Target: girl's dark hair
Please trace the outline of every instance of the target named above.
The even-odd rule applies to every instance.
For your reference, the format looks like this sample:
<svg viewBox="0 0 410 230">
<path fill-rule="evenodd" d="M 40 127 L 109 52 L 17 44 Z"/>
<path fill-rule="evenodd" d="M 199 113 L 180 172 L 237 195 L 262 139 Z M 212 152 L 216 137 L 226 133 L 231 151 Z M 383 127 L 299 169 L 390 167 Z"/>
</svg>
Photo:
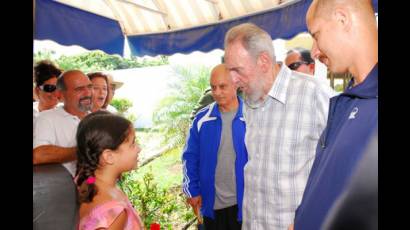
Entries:
<svg viewBox="0 0 410 230">
<path fill-rule="evenodd" d="M 34 68 L 34 76 L 36 84 L 36 86 L 40 86 L 43 85 L 44 82 L 53 77 L 54 77 L 58 78 L 59 76 L 62 72 L 57 66 L 50 61 L 48 60 L 41 60 L 43 61 L 39 61 Z"/>
<path fill-rule="evenodd" d="M 91 202 L 93 198 L 97 193 L 97 188 L 94 183 L 90 184 L 85 183 L 88 177 L 95 176 L 95 170 L 98 169 L 100 156 L 104 150 L 108 149 L 115 150 L 124 142 L 132 130 L 132 126 L 130 121 L 118 115 L 115 115 L 107 111 L 97 111 L 86 116 L 80 123 L 78 127 L 76 136 L 77 146 L 77 160 L 76 183 L 78 187 L 79 196 L 79 202 Z"/>
</svg>

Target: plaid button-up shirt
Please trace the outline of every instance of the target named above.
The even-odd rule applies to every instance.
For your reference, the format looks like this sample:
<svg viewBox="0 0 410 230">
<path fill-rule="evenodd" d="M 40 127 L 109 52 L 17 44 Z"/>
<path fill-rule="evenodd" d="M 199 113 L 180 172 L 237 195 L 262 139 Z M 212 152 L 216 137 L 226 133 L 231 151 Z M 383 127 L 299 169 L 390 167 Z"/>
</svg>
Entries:
<svg viewBox="0 0 410 230">
<path fill-rule="evenodd" d="M 245 117 L 247 128 L 245 139 L 249 158 L 244 170 L 245 178 L 245 185 L 243 205 L 243 229 L 262 230 L 286 230 L 289 225 L 293 223 L 294 213 L 301 200 L 311 167 L 313 163 L 317 144 L 322 131 L 326 125 L 328 110 L 329 98 L 335 94 L 333 90 L 322 81 L 311 76 L 292 71 L 283 64 L 266 99 L 258 108 L 245 107 Z"/>
</svg>

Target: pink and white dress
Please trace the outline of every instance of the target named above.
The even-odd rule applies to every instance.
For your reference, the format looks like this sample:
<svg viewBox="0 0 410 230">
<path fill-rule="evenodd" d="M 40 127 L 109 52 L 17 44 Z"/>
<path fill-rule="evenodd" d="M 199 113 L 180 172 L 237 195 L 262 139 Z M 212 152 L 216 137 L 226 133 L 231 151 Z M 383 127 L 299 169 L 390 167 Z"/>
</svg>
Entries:
<svg viewBox="0 0 410 230">
<path fill-rule="evenodd" d="M 121 213 L 121 212 L 125 210 L 127 215 L 127 222 L 124 230 L 143 230 L 144 228 L 141 220 L 138 214 L 132 206 L 128 199 L 126 198 L 122 201 L 112 200 L 97 206 L 86 216 L 81 219 L 79 225 L 79 230 L 93 230 L 101 228 L 108 228 Z"/>
</svg>

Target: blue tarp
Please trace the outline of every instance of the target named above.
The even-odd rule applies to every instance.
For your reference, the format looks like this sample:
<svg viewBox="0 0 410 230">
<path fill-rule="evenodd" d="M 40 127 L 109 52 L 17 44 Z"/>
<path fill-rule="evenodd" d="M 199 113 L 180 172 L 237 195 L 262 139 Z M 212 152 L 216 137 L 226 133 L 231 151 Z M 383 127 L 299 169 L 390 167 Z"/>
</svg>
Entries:
<svg viewBox="0 0 410 230">
<path fill-rule="evenodd" d="M 223 44 L 224 36 L 228 29 L 243 22 L 251 22 L 266 30 L 271 35 L 272 39 L 282 38 L 283 39 L 289 39 L 301 32 L 307 31 L 305 16 L 307 10 L 312 0 L 302 0 L 293 4 L 268 11 L 232 20 L 184 30 L 154 34 L 136 35 L 127 37 L 132 55 L 139 56 L 171 55 L 177 53 L 190 53 L 194 51 L 201 51 L 206 52 L 218 48 L 223 49 Z M 119 25 L 116 21 L 50 0 L 36 0 L 35 34 L 34 38 L 40 40 L 45 39 L 49 39 L 63 45 L 78 45 L 90 50 L 99 49 L 109 54 L 118 54 L 123 55 L 125 38 L 122 33 Z M 378 0 L 372 0 L 376 12 L 378 12 Z"/>
<path fill-rule="evenodd" d="M 191 29 L 173 32 L 149 35 L 129 36 L 128 39 L 132 53 L 137 56 L 162 54 L 169 55 L 176 52 L 183 53 L 189 53 L 195 51 L 201 51 L 206 52 L 218 48 L 223 49 L 223 45 L 225 33 L 233 26 L 246 22 L 250 22 L 259 26 L 265 30 L 271 35 L 272 39 L 282 38 L 283 39 L 289 39 L 301 32 L 307 31 L 305 20 L 305 14 L 312 0 L 303 0 L 294 4 L 281 8 L 229 21 L 206 26 L 203 26 Z"/>
<path fill-rule="evenodd" d="M 78 45 L 90 50 L 99 49 L 109 54 L 123 54 L 124 44 L 124 39 L 120 26 L 117 21 L 88 12 L 53 1 L 49 0 L 36 0 L 35 9 L 35 16 L 34 39 L 42 40 L 47 39 L 52 40 L 62 45 Z"/>
</svg>

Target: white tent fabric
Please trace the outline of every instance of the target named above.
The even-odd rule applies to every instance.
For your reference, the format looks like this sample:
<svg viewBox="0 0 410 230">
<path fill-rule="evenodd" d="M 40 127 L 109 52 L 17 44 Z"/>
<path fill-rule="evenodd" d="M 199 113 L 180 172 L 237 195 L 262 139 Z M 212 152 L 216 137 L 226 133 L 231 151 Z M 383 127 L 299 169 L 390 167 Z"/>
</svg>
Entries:
<svg viewBox="0 0 410 230">
<path fill-rule="evenodd" d="M 312 0 L 35 0 L 35 15 L 34 38 L 38 40 L 52 40 L 63 45 L 79 45 L 90 50 L 99 49 L 110 54 L 124 54 L 125 43 L 129 47 L 131 55 L 142 56 L 171 55 L 175 53 L 189 53 L 195 51 L 209 52 L 214 49 L 223 49 L 224 34 L 232 27 L 241 23 L 250 22 L 259 26 L 270 34 L 273 39 L 289 39 L 301 32 L 307 31 L 305 19 L 306 12 Z M 377 13 L 377 0 L 371 0 L 374 6 Z"/>
<path fill-rule="evenodd" d="M 295 2 L 295 0 L 199 0 L 103 0 L 57 0 L 57 2 L 112 19 L 118 21 L 125 36 L 134 35 L 168 32 L 177 30 L 190 28 L 236 18 L 268 10 L 288 2 Z"/>
</svg>

